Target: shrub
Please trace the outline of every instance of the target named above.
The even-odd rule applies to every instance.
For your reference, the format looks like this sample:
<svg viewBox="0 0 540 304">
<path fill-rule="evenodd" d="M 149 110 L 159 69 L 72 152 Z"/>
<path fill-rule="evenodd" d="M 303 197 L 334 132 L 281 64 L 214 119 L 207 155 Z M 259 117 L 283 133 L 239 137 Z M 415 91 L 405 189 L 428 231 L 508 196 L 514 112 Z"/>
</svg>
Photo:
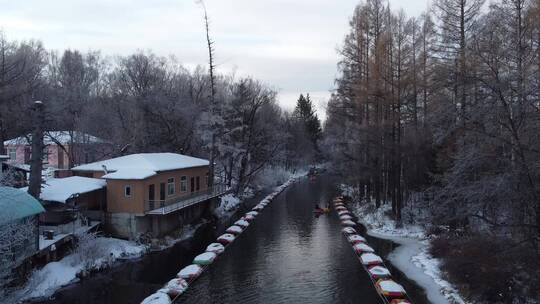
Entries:
<svg viewBox="0 0 540 304">
<path fill-rule="evenodd" d="M 456 283 L 464 293 L 474 301 L 487 301 L 491 303 L 533 303 L 540 295 L 540 263 L 538 259 L 538 253 L 535 248 L 528 243 L 516 243 L 506 238 L 498 238 L 486 235 L 475 234 L 459 238 L 446 235 L 439 237 L 432 241 L 430 252 L 433 256 L 442 259 L 442 268 L 452 282 Z"/>
</svg>

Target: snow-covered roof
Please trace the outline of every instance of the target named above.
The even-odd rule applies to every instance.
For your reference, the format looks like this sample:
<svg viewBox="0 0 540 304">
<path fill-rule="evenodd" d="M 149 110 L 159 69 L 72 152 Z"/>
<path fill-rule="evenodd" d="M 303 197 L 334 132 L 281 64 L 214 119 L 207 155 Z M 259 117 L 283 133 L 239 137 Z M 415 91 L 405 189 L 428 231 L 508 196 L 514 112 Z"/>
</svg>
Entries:
<svg viewBox="0 0 540 304">
<path fill-rule="evenodd" d="M 2 225 L 15 220 L 21 219 L 41 213 L 45 211 L 42 205 L 37 200 L 27 193 L 18 189 L 7 187 L 0 187 L 0 225 Z"/>
<path fill-rule="evenodd" d="M 57 141 L 63 145 L 70 144 L 73 138 L 73 142 L 81 144 L 84 143 L 105 143 L 105 140 L 79 131 L 46 131 L 44 134 L 44 144 L 49 145 L 54 145 Z M 4 145 L 29 145 L 28 138 L 32 137 L 30 135 L 19 137 L 5 141 L 4 140 Z"/>
<path fill-rule="evenodd" d="M 26 164 L 9 163 L 5 163 L 4 165 L 27 172 L 30 172 L 30 165 Z"/>
<path fill-rule="evenodd" d="M 94 191 L 106 187 L 106 181 L 102 179 L 91 178 L 75 176 L 64 178 L 52 178 L 47 180 L 42 186 L 40 197 L 43 201 L 47 201 L 65 203 L 73 195 L 78 193 L 82 194 Z"/>
<path fill-rule="evenodd" d="M 161 171 L 166 171 L 205 166 L 209 166 L 209 161 L 203 159 L 172 153 L 144 153 L 142 154 L 134 154 L 83 165 L 72 168 L 75 171 L 103 171 L 105 166 L 108 173 L 102 177 L 106 179 L 129 179 L 138 180 L 147 178 L 155 175 Z"/>
</svg>

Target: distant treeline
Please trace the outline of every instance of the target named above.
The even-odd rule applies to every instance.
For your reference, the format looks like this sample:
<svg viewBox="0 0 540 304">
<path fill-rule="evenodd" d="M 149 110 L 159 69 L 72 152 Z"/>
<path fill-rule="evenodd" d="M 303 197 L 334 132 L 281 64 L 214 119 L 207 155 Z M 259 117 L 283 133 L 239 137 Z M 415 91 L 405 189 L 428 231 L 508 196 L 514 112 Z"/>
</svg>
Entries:
<svg viewBox="0 0 540 304">
<path fill-rule="evenodd" d="M 206 69 L 200 66 L 191 71 L 185 68 L 173 58 L 160 57 L 150 52 L 138 52 L 128 56 L 104 57 L 97 51 L 82 53 L 76 50 L 66 50 L 61 53 L 46 50 L 40 41 L 9 41 L 2 34 L 0 41 L 0 154 L 5 154 L 4 140 L 29 133 L 34 123 L 30 110 L 34 101 L 39 100 L 43 101 L 45 112 L 45 130 L 72 130 L 84 132 L 107 139 L 113 146 L 113 156 L 144 152 L 172 152 L 210 158 L 212 146 L 215 150 L 216 175 L 222 182 L 235 185 L 239 191 L 252 180 L 255 175 L 267 166 L 278 166 L 291 169 L 309 164 L 313 159 L 316 150 L 307 131 L 311 122 L 298 111 L 287 113 L 277 105 L 276 91 L 254 79 L 220 75 L 215 76 L 215 98 L 211 98 L 210 76 Z"/>
</svg>

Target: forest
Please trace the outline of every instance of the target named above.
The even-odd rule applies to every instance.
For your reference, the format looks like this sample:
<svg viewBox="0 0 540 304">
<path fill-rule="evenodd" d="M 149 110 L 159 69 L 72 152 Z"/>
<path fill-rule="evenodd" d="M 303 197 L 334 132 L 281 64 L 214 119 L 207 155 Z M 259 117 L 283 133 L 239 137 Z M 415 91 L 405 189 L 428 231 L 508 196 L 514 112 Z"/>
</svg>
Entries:
<svg viewBox="0 0 540 304">
<path fill-rule="evenodd" d="M 316 154 L 316 141 L 321 134 L 320 123 L 314 112 L 311 100 L 302 96 L 296 110 L 291 113 L 283 110 L 277 104 L 277 91 L 253 78 L 237 78 L 233 75 L 211 75 L 204 65 L 188 71 L 175 57 L 160 57 L 149 51 L 140 51 L 128 56 L 105 57 L 98 51 L 81 52 L 77 50 L 53 51 L 47 50 L 40 41 L 9 41 L 3 34 L 0 39 L 0 154 L 5 154 L 4 140 L 31 134 L 38 120 L 33 110 L 34 101 L 43 101 L 43 130 L 66 130 L 86 133 L 106 139 L 111 147 L 108 157 L 147 152 L 172 152 L 214 159 L 216 175 L 220 182 L 235 187 L 237 193 L 242 192 L 260 172 L 273 167 L 291 170 L 311 164 Z M 315 121 L 317 133 L 308 133 Z M 70 157 L 70 167 L 76 165 Z"/>
<path fill-rule="evenodd" d="M 540 1 L 512 0 L 486 2 L 482 0 L 436 0 L 428 10 L 419 17 L 408 18 L 403 11 L 393 11 L 385 0 L 368 0 L 358 5 L 350 21 L 350 29 L 340 49 L 339 76 L 336 80 L 336 87 L 328 106 L 328 117 L 324 127 L 324 149 L 332 155 L 331 162 L 363 200 L 377 208 L 382 205 L 391 204 L 391 215 L 399 225 L 417 223 L 427 226 L 436 238 L 432 242 L 432 255 L 444 258 L 443 269 L 477 299 L 508 303 L 530 303 L 525 300 L 538 297 L 538 253 L 540 241 L 540 39 Z"/>
</svg>

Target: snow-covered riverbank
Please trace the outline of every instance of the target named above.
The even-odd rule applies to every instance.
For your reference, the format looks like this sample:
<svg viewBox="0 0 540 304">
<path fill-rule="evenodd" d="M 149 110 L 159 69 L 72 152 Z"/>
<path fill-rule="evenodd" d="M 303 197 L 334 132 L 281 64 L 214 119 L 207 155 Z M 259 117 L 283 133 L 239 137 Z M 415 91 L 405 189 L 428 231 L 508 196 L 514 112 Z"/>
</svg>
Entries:
<svg viewBox="0 0 540 304">
<path fill-rule="evenodd" d="M 111 267 L 116 260 L 120 258 L 126 259 L 131 258 L 137 258 L 143 255 L 148 247 L 132 242 L 113 238 L 97 237 L 91 234 L 82 236 L 77 249 L 70 254 L 58 261 L 49 263 L 42 268 L 34 271 L 25 285 L 9 295 L 4 299 L 5 303 L 16 303 L 21 302 L 35 298 L 43 298 L 50 297 L 56 291 L 62 287 L 78 281 L 80 276 L 86 272 L 96 271 Z"/>
<path fill-rule="evenodd" d="M 414 281 L 425 290 L 429 301 L 435 304 L 466 304 L 455 288 L 449 282 L 444 279 L 439 267 L 439 260 L 431 256 L 429 252 L 429 240 L 423 227 L 414 225 L 405 225 L 401 228 L 396 228 L 395 222 L 387 215 L 392 206 L 384 205 L 376 210 L 367 204 L 355 204 L 352 210 L 359 220 L 366 228 L 369 235 L 379 238 L 390 240 L 400 245 L 388 257 L 389 261 L 409 278 Z"/>
</svg>

